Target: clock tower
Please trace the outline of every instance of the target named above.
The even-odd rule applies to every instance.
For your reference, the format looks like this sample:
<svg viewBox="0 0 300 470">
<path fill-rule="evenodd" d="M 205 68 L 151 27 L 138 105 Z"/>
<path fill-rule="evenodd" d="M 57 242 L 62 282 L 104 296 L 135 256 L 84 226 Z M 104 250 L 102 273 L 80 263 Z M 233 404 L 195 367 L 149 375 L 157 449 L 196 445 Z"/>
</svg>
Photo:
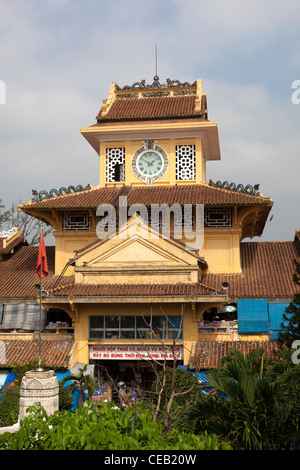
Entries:
<svg viewBox="0 0 300 470">
<path fill-rule="evenodd" d="M 208 120 L 206 95 L 202 90 L 202 80 L 191 83 L 168 79 L 161 85 L 157 76 L 151 85 L 143 81 L 121 88 L 113 82 L 93 125 L 81 128 L 81 133 L 99 156 L 99 185 L 71 186 L 34 192 L 31 200 L 19 206 L 21 210 L 53 226 L 55 240 L 55 267 L 47 296 L 41 301 L 46 308 L 64 309 L 73 320 L 77 362 L 84 363 L 99 360 L 99 365 L 107 366 L 107 360 L 117 364 L 119 371 L 132 368 L 131 358 L 142 371 L 145 363 L 141 358 L 140 351 L 146 346 L 149 351 L 164 344 L 170 347 L 177 338 L 179 359 L 186 365 L 190 362 L 198 336 L 198 322 L 209 308 L 222 308 L 229 300 L 230 290 L 243 283 L 241 241 L 248 237 L 260 236 L 273 203 L 271 199 L 263 197 L 256 186 L 206 180 L 206 162 L 220 159 L 219 137 L 217 123 Z M 195 245 L 190 234 L 197 239 L 200 231 L 200 243 Z M 99 229 L 103 226 L 106 237 L 99 237 Z"/>
<path fill-rule="evenodd" d="M 219 141 L 217 123 L 208 121 L 206 95 L 202 91 L 202 80 L 191 83 L 168 79 L 165 84 L 160 84 L 157 75 L 149 86 L 144 80 L 121 88 L 113 82 L 108 96 L 97 116 L 97 124 L 80 129 L 82 134 L 96 151 L 100 159 L 100 186 L 145 185 L 154 184 L 165 185 L 201 183 L 206 181 L 206 161 L 220 159 Z"/>
</svg>

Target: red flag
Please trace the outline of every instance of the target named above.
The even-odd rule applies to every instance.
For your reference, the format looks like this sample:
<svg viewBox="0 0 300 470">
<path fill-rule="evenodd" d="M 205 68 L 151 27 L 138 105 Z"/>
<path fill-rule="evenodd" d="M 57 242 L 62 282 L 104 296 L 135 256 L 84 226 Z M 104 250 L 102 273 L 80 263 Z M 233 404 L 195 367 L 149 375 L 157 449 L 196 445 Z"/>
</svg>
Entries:
<svg viewBox="0 0 300 470">
<path fill-rule="evenodd" d="M 42 229 L 41 234 L 39 247 L 39 251 L 36 268 L 36 274 L 43 279 L 48 275 L 48 270 L 46 253 L 45 244 L 43 233 Z"/>
</svg>

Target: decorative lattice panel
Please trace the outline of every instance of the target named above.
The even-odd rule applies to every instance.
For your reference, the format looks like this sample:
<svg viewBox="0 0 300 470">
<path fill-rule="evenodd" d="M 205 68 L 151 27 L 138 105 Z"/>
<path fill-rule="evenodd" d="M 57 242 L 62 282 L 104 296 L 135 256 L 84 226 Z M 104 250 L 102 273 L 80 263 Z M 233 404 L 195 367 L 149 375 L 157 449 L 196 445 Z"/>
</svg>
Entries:
<svg viewBox="0 0 300 470">
<path fill-rule="evenodd" d="M 160 228 L 166 227 L 166 215 L 164 211 L 151 211 L 150 220 L 149 218 L 152 227 L 157 229 Z"/>
<path fill-rule="evenodd" d="M 118 214 L 115 214 L 109 211 L 105 211 L 104 215 L 98 217 L 97 229 L 104 233 L 104 232 L 108 232 L 112 230 L 116 230 L 118 226 Z"/>
<path fill-rule="evenodd" d="M 91 217 L 90 217 L 88 212 L 84 211 L 76 211 L 72 212 L 64 212 L 63 217 L 63 230 L 90 230 L 91 228 Z"/>
<path fill-rule="evenodd" d="M 176 212 L 174 215 L 174 227 L 193 227 L 194 225 L 194 213 L 191 206 L 189 207 L 185 206 L 187 207 L 182 207 L 182 212 Z"/>
<path fill-rule="evenodd" d="M 108 148 L 106 151 L 106 181 L 108 182 L 125 181 L 125 148 Z"/>
<path fill-rule="evenodd" d="M 232 226 L 232 212 L 231 208 L 206 208 L 204 212 L 204 225 L 207 227 L 228 227 Z"/>
<path fill-rule="evenodd" d="M 176 180 L 194 180 L 196 176 L 195 175 L 195 145 L 180 145 L 176 147 Z"/>
</svg>

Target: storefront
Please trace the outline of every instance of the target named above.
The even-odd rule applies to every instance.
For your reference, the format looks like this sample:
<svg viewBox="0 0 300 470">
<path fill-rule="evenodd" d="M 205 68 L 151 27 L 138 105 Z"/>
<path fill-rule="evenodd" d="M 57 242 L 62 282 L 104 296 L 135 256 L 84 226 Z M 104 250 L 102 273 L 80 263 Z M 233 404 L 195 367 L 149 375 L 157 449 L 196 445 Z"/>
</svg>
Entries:
<svg viewBox="0 0 300 470">
<path fill-rule="evenodd" d="M 179 366 L 183 359 L 182 328 L 180 316 L 171 316 L 167 317 L 159 316 L 150 317 L 136 316 L 89 316 L 89 335 L 94 344 L 89 344 L 89 362 L 95 364 L 98 376 L 106 377 L 114 382 L 123 381 L 128 385 L 134 386 L 143 390 L 149 389 L 155 377 L 156 372 L 160 369 L 162 364 L 166 361 L 171 364 L 175 359 Z M 95 337 L 98 341 L 95 345 Z"/>
<path fill-rule="evenodd" d="M 148 389 L 155 377 L 155 373 L 160 369 L 164 361 L 173 361 L 175 355 L 175 359 L 180 365 L 183 357 L 182 346 L 174 346 L 170 347 L 158 345 L 157 346 L 151 345 L 140 346 L 138 345 L 111 345 L 109 346 L 90 346 L 90 361 L 96 364 L 100 375 L 107 375 L 115 381 L 121 380 L 128 384 L 135 385 L 144 389 Z"/>
</svg>

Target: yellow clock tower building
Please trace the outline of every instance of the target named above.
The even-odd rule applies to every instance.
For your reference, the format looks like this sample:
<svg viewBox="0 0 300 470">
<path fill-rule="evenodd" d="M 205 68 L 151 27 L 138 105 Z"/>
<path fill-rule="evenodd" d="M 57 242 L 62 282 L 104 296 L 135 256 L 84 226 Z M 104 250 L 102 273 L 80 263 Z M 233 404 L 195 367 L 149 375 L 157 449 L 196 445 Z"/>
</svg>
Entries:
<svg viewBox="0 0 300 470">
<path fill-rule="evenodd" d="M 163 348 L 176 342 L 177 359 L 188 366 L 192 358 L 195 345 L 200 337 L 199 323 L 205 312 L 237 302 L 234 293 L 230 291 L 229 277 L 241 275 L 241 241 L 248 237 L 260 236 L 273 203 L 271 199 L 262 196 L 256 186 L 208 180 L 209 161 L 221 159 L 217 123 L 208 119 L 207 100 L 200 80 L 190 83 L 167 79 L 163 85 L 155 75 L 152 85 L 142 81 L 121 88 L 114 82 L 96 117 L 96 123 L 81 129 L 81 134 L 94 149 L 99 159 L 99 186 L 79 186 L 36 192 L 28 203 L 19 205 L 21 210 L 53 226 L 56 242 L 54 272 L 46 281 L 47 296 L 43 298 L 43 305 L 48 309 L 58 308 L 68 313 L 74 327 L 75 350 L 74 361 L 113 366 L 125 373 L 134 364 L 136 369 L 148 367 L 143 354 L 162 355 Z"/>
</svg>

